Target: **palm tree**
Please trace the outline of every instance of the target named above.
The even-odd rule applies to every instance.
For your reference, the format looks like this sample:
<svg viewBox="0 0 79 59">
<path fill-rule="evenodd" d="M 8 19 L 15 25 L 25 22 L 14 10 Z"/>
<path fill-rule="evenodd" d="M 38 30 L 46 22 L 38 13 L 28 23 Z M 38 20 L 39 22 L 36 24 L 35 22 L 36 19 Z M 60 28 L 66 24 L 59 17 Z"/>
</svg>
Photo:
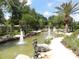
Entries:
<svg viewBox="0 0 79 59">
<path fill-rule="evenodd" d="M 65 32 L 68 32 L 68 27 L 69 21 L 71 18 L 70 14 L 71 15 L 74 14 L 79 13 L 79 4 L 77 3 L 72 3 L 72 1 L 71 1 L 64 3 L 58 7 L 55 8 L 58 10 L 56 13 L 61 14 L 64 16 L 64 20 L 65 28 Z"/>
</svg>

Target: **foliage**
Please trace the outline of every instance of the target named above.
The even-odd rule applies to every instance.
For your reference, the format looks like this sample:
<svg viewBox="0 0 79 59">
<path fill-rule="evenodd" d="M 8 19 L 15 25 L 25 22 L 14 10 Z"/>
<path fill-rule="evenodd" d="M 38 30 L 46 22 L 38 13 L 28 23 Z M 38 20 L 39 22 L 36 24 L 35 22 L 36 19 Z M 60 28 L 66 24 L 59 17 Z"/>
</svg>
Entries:
<svg viewBox="0 0 79 59">
<path fill-rule="evenodd" d="M 52 39 L 47 39 L 49 40 L 45 40 L 44 43 L 46 44 L 50 44 L 51 40 Z"/>
<path fill-rule="evenodd" d="M 22 31 L 23 30 L 25 34 L 30 31 L 34 30 L 38 30 L 39 29 L 44 28 L 47 21 L 45 17 L 42 15 L 38 14 L 35 10 L 36 9 L 33 9 L 26 5 L 27 1 L 25 0 L 23 0 L 22 4 L 21 2 L 18 1 L 20 0 L 0 0 L 0 8 L 1 6 L 0 13 L 0 23 L 4 24 L 7 30 L 6 29 L 7 34 L 11 33 L 13 35 L 16 29 L 15 28 L 16 25 L 19 25 L 18 31 L 20 27 L 21 29 L 22 27 Z M 4 18 L 4 14 L 6 14 L 6 12 L 10 13 L 10 19 L 6 21 Z M 4 8 L 5 11 L 3 11 Z M 10 31 L 8 31 L 9 28 Z"/>
<path fill-rule="evenodd" d="M 61 15 L 55 15 L 57 16 L 53 16 L 49 17 L 49 21 L 50 21 L 52 26 L 56 26 L 58 28 L 64 28 L 62 26 L 64 25 L 63 20 L 63 16 Z"/>
<path fill-rule="evenodd" d="M 1 8 L 0 9 L 0 24 L 4 24 L 5 21 L 4 16 L 4 15 Z"/>
<path fill-rule="evenodd" d="M 79 29 L 79 22 L 74 22 L 75 24 L 74 28 L 75 26 L 75 29 Z"/>
<path fill-rule="evenodd" d="M 74 21 L 70 23 L 69 27 L 71 30 L 72 31 L 77 31 L 75 30 L 79 29 L 79 22 Z"/>
<path fill-rule="evenodd" d="M 73 33 L 70 37 L 66 36 L 64 40 L 62 42 L 66 47 L 71 49 L 75 54 L 79 56 L 79 39 L 77 37 L 79 34 L 79 30 L 77 30 L 77 31 Z"/>
<path fill-rule="evenodd" d="M 0 27 L 0 36 L 6 35 L 7 34 L 5 29 L 7 28 L 4 27 Z"/>
</svg>

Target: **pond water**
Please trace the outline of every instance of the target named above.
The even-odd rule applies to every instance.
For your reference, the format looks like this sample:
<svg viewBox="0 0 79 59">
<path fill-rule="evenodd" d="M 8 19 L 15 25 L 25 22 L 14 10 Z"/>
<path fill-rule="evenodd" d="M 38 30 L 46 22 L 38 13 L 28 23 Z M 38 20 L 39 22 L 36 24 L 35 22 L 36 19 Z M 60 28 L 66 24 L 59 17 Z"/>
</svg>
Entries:
<svg viewBox="0 0 79 59">
<path fill-rule="evenodd" d="M 44 43 L 45 38 L 44 40 L 45 34 L 45 32 L 43 32 L 41 33 L 31 37 L 29 37 L 23 40 L 27 43 L 24 45 L 17 45 L 17 42 L 20 40 L 12 41 L 2 44 L 0 44 L 0 59 L 15 59 L 15 57 L 19 54 L 24 54 L 29 56 L 33 56 L 33 44 L 32 46 L 33 39 L 38 39 L 39 44 L 40 43 Z"/>
</svg>

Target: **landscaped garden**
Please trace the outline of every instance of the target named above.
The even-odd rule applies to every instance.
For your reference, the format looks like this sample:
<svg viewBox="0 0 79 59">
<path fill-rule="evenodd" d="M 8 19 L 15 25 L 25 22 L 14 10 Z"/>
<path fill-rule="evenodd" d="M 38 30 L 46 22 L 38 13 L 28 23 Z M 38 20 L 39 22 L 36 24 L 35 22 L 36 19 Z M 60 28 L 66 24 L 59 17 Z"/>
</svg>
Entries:
<svg viewBox="0 0 79 59">
<path fill-rule="evenodd" d="M 41 56 L 42 51 L 44 53 L 50 52 L 50 53 L 52 56 L 56 53 L 54 52 L 59 53 L 55 55 L 57 56 L 55 57 L 59 56 L 57 57 L 63 56 L 61 55 L 66 55 L 65 52 L 68 52 L 70 57 L 71 57 L 72 54 L 74 53 L 76 56 L 79 56 L 79 18 L 74 18 L 73 14 L 74 16 L 75 14 L 79 16 L 79 3 L 76 2 L 78 2 L 77 0 L 74 4 L 74 1 L 66 1 L 65 3 L 65 0 L 61 4 L 57 4 L 55 7 L 52 3 L 49 3 L 48 1 L 48 6 L 47 7 L 48 9 L 43 8 L 43 7 L 47 5 L 40 6 L 36 5 L 34 5 L 35 4 L 43 4 L 41 3 L 34 3 L 35 1 L 33 1 L 33 2 L 34 4 L 32 5 L 28 3 L 31 3 L 30 0 L 0 0 L 0 59 L 17 59 L 19 58 L 15 58 L 20 54 L 22 54 L 26 56 L 30 56 L 30 58 L 35 59 L 40 58 L 38 59 L 42 59 Z M 46 10 L 50 11 L 52 10 L 49 10 L 50 8 L 54 8 L 52 9 L 53 13 L 51 15 L 51 13 L 46 11 Z M 43 15 L 43 13 L 45 10 L 46 12 Z M 37 39 L 37 40 L 35 43 L 34 40 Z M 60 53 L 61 53 L 60 56 L 57 55 Z M 41 1 L 47 3 L 46 1 Z M 64 59 L 65 58 L 60 58 L 60 59 Z M 73 51 L 73 53 L 69 51 Z M 56 4 L 57 0 L 55 3 Z M 37 2 L 39 1 L 35 0 L 37 1 Z M 40 9 L 40 13 L 39 11 Z M 55 16 L 54 14 L 55 12 Z M 69 50 L 67 49 L 69 49 L 71 50 Z M 63 53 L 62 51 L 63 49 Z M 53 52 L 54 54 L 52 54 Z M 45 56 L 47 56 L 46 54 Z M 69 58 L 71 59 L 73 58 Z M 59 49 L 61 50 L 58 50 Z"/>
</svg>

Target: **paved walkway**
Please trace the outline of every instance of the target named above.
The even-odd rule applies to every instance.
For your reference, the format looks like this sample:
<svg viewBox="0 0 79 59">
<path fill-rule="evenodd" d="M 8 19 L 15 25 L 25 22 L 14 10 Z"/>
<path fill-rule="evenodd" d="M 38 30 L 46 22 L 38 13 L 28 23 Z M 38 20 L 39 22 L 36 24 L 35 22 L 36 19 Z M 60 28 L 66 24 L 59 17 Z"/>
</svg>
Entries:
<svg viewBox="0 0 79 59">
<path fill-rule="evenodd" d="M 52 40 L 50 45 L 49 46 L 52 50 L 52 51 L 48 53 L 52 53 L 51 59 L 79 59 L 73 52 L 65 47 L 61 42 L 61 40 L 64 38 L 62 37 L 58 37 L 60 38 L 55 38 Z"/>
<path fill-rule="evenodd" d="M 40 54 L 39 59 L 79 59 L 79 57 L 78 57 L 70 50 L 64 46 L 61 42 L 63 38 L 64 37 L 57 37 L 59 38 L 55 38 L 50 42 L 52 43 L 48 46 L 53 50 L 43 53 Z M 27 59 L 31 59 L 27 56 L 21 55 L 18 56 L 14 59 L 24 59 L 22 58 Z M 40 58 L 41 57 L 43 58 Z"/>
</svg>

